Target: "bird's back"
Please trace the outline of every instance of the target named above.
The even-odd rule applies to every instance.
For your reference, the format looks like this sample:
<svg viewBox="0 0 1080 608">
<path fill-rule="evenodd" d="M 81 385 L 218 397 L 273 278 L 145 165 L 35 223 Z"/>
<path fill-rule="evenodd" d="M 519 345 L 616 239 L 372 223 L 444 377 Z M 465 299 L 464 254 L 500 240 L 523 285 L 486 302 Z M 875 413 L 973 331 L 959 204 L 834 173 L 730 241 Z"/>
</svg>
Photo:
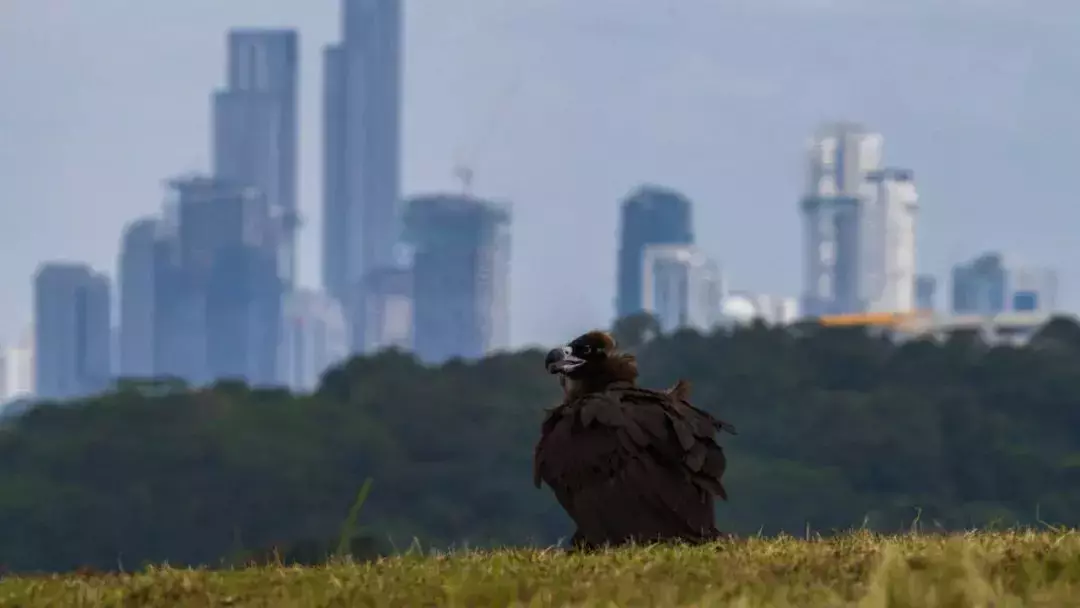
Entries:
<svg viewBox="0 0 1080 608">
<path fill-rule="evenodd" d="M 714 537 L 713 495 L 727 499 L 721 480 L 727 463 L 722 450 L 715 442 L 715 433 L 724 424 L 688 403 L 688 392 L 678 385 L 667 392 L 638 387 L 631 383 L 614 383 L 605 390 L 565 400 L 547 415 L 536 450 L 533 481 L 547 483 L 579 527 L 579 531 L 590 544 L 616 543 L 631 540 L 702 540 Z"/>
</svg>

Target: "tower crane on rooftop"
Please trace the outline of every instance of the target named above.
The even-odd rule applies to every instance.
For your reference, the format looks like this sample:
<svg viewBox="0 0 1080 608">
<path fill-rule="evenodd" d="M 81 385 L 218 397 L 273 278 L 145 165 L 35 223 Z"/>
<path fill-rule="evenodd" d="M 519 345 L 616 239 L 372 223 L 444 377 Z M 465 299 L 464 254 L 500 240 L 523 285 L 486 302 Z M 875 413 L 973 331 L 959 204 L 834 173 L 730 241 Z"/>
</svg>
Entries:
<svg viewBox="0 0 1080 608">
<path fill-rule="evenodd" d="M 455 167 L 454 172 L 455 177 L 459 180 L 462 190 L 462 194 L 466 196 L 471 196 L 472 192 L 472 185 L 474 174 L 473 169 L 466 164 L 460 163 Z"/>
</svg>

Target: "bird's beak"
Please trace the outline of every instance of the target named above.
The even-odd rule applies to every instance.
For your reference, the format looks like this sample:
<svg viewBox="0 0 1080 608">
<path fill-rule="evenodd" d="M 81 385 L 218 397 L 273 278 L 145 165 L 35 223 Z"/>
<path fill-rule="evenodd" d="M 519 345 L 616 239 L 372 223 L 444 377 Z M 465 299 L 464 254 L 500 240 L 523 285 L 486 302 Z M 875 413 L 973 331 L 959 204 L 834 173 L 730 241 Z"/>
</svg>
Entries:
<svg viewBox="0 0 1080 608">
<path fill-rule="evenodd" d="M 585 363 L 585 360 L 573 355 L 572 351 L 569 347 L 565 346 L 553 349 L 548 353 L 545 360 L 545 364 L 547 371 L 551 374 L 565 374 L 575 369 Z"/>
</svg>

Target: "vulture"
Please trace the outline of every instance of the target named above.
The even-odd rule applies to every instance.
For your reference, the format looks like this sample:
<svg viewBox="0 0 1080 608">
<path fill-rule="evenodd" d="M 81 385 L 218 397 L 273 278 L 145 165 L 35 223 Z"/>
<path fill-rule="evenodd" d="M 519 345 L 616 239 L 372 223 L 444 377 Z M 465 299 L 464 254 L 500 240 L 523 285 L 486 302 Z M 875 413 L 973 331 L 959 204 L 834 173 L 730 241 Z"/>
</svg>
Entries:
<svg viewBox="0 0 1080 608">
<path fill-rule="evenodd" d="M 558 375 L 564 394 L 563 402 L 547 412 L 534 453 L 534 483 L 537 488 L 546 483 L 577 527 L 570 544 L 576 549 L 587 550 L 628 543 L 674 542 L 703 543 L 724 536 L 715 527 L 714 498 L 728 499 L 722 480 L 726 467 L 726 456 L 714 438 L 719 431 L 735 432 L 732 426 L 689 404 L 689 384 L 682 380 L 666 392 L 637 386 L 637 365 L 633 355 L 618 352 L 612 336 L 594 330 L 547 354 L 545 365 L 549 373 Z"/>
</svg>

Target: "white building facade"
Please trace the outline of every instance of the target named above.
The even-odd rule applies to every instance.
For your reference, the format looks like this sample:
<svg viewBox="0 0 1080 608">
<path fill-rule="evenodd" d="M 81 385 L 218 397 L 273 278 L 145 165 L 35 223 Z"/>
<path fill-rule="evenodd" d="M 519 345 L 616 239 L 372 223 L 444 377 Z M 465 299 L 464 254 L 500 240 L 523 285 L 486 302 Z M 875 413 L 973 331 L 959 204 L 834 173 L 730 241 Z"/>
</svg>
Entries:
<svg viewBox="0 0 1080 608">
<path fill-rule="evenodd" d="M 642 308 L 656 317 L 663 332 L 669 332 L 684 328 L 708 331 L 719 321 L 719 308 L 723 293 L 723 279 L 719 266 L 698 248 L 692 245 L 649 245 L 644 249 L 642 275 Z"/>
<path fill-rule="evenodd" d="M 28 330 L 17 343 L 0 350 L 0 407 L 7 403 L 20 399 L 29 398 L 34 395 L 34 358 L 33 335 Z"/>
<path fill-rule="evenodd" d="M 293 391 L 306 392 L 314 390 L 324 372 L 347 357 L 349 352 L 349 334 L 345 316 L 341 305 L 333 298 L 325 294 L 309 290 L 297 290 L 286 295 L 283 310 L 283 324 L 279 349 L 280 373 L 287 386 Z"/>
<path fill-rule="evenodd" d="M 883 136 L 854 123 L 836 123 L 822 126 L 808 142 L 808 182 L 801 204 L 804 221 L 804 290 L 802 300 L 803 313 L 809 316 L 859 313 L 871 311 L 903 312 L 914 309 L 915 247 L 915 223 L 918 199 L 911 170 L 882 167 Z"/>
<path fill-rule="evenodd" d="M 863 200 L 862 267 L 862 298 L 866 312 L 905 312 L 915 310 L 916 258 L 915 226 L 918 208 L 918 195 L 915 187 L 913 173 L 909 170 L 888 168 L 868 174 Z"/>
<path fill-rule="evenodd" d="M 798 298 L 756 293 L 744 291 L 730 291 L 722 300 L 720 310 L 721 322 L 726 325 L 742 325 L 751 323 L 759 320 L 770 325 L 785 325 L 793 323 L 800 317 L 800 308 Z"/>
</svg>

